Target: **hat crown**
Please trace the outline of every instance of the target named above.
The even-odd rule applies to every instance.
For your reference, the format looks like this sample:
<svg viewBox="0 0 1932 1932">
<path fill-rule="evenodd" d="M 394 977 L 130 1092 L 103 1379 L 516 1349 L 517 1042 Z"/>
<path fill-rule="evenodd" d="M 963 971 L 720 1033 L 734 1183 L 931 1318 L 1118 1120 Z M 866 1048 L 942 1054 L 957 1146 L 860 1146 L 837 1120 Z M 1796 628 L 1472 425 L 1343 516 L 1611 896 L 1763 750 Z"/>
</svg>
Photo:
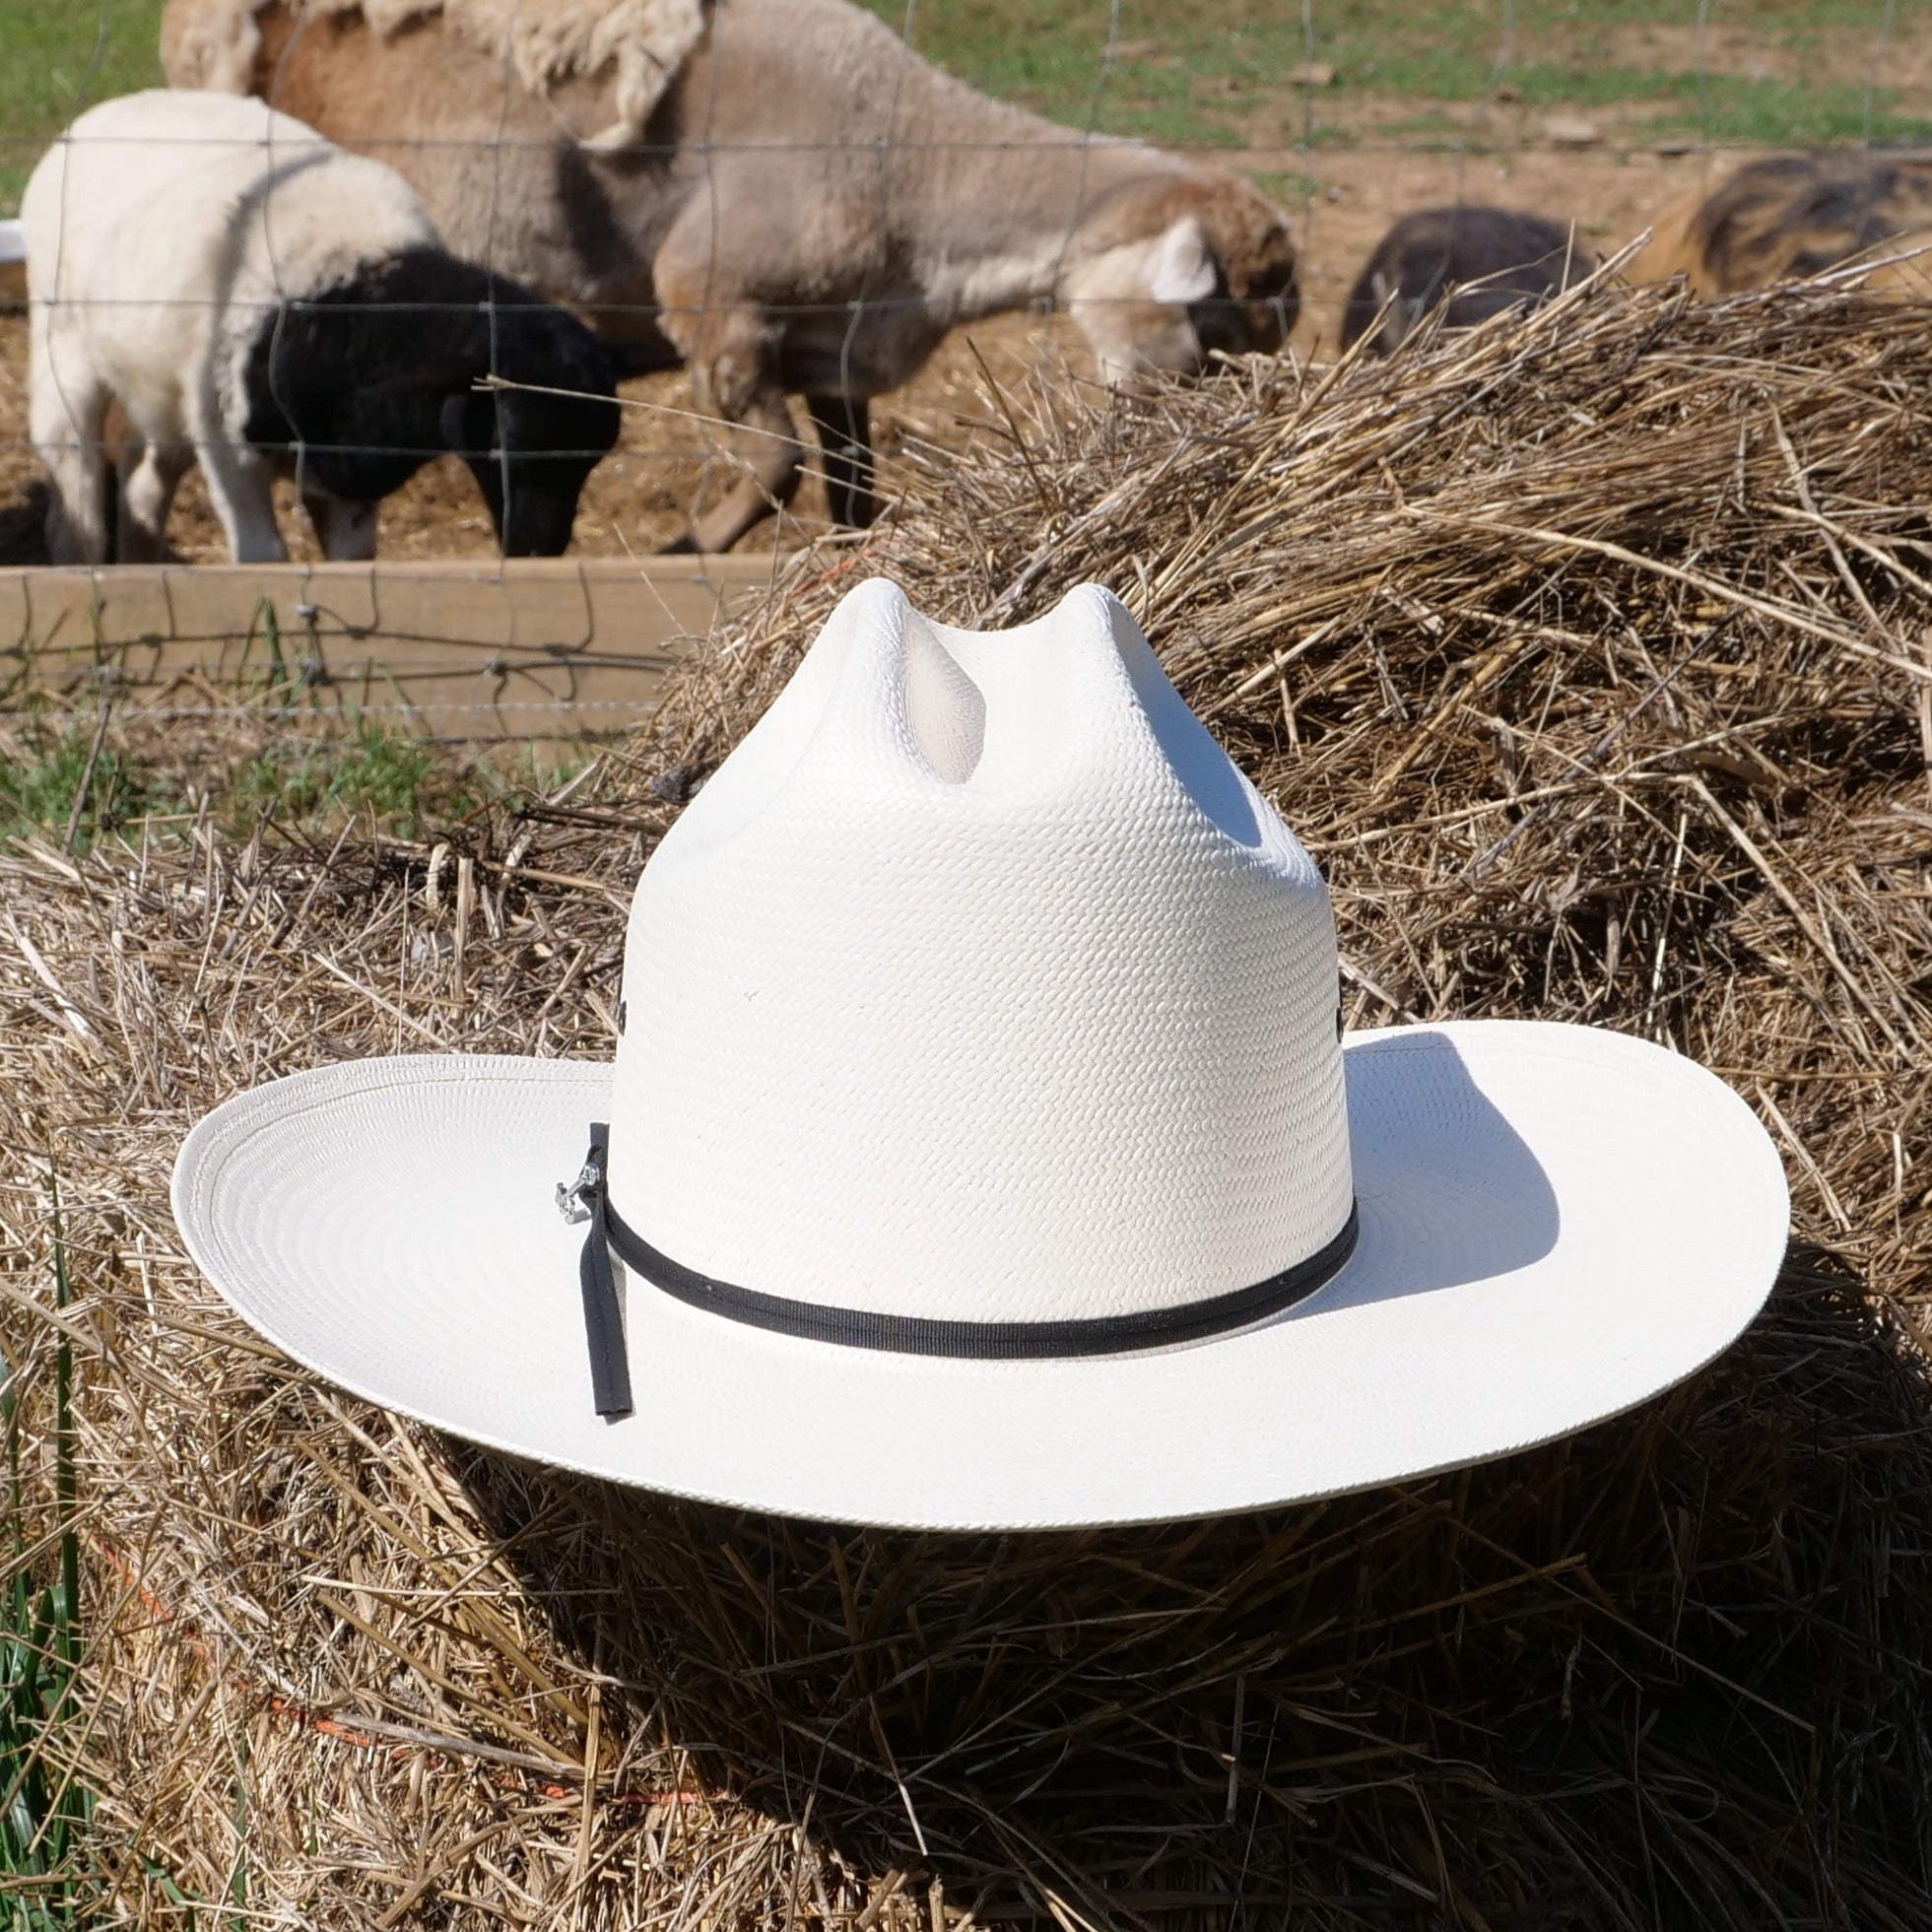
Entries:
<svg viewBox="0 0 1932 1932">
<path fill-rule="evenodd" d="M 845 597 L 784 691 L 662 841 L 640 879 L 630 924 L 610 1138 L 610 1200 L 626 1222 L 662 1254 L 712 1279 L 795 1300 L 920 1319 L 976 1322 L 1089 1321 L 1174 1308 L 1252 1286 L 1316 1255 L 1345 1228 L 1353 1204 L 1331 912 L 1315 866 L 1175 693 L 1124 605 L 1095 585 L 1073 591 L 1047 619 L 1006 632 L 961 632 L 923 619 L 893 584 L 874 580 Z"/>
</svg>

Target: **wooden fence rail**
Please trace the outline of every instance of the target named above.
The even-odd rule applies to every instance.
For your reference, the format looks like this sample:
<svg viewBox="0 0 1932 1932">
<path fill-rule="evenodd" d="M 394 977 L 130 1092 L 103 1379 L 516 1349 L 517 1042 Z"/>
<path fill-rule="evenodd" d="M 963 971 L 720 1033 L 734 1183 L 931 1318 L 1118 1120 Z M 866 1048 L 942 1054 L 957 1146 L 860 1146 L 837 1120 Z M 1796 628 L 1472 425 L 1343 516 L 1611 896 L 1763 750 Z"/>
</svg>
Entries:
<svg viewBox="0 0 1932 1932">
<path fill-rule="evenodd" d="M 762 557 L 487 561 L 256 566 L 181 566 L 0 569 L 0 718 L 111 691 L 116 706 L 192 708 L 291 704 L 401 715 L 423 734 L 443 739 L 548 739 L 633 725 L 652 707 L 665 673 L 712 625 L 728 600 L 756 595 L 770 583 L 780 559 Z"/>
</svg>

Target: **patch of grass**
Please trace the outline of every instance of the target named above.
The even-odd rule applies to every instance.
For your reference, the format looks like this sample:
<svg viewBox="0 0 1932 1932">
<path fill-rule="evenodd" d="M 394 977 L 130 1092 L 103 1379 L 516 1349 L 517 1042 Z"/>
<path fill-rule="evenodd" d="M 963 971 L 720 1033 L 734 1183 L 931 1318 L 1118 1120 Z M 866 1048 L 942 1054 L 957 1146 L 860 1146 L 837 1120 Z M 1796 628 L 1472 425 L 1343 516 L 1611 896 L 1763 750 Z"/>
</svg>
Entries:
<svg viewBox="0 0 1932 1932">
<path fill-rule="evenodd" d="M 414 837 L 432 821 L 445 822 L 468 816 L 482 802 L 471 770 L 425 742 L 365 718 L 356 720 L 344 738 L 278 746 L 251 758 L 234 771 L 229 785 L 222 816 L 238 827 L 268 816 L 287 827 L 315 827 L 353 817 L 404 837 Z"/>
<path fill-rule="evenodd" d="M 1597 76 L 1583 89 L 1571 84 L 1568 76 L 1531 69 L 1512 72 L 1512 86 L 1530 106 L 1645 104 L 1634 133 L 1644 141 L 1686 137 L 1718 146 L 1816 147 L 1871 141 L 1883 145 L 1932 145 L 1932 118 L 1899 112 L 1884 93 L 1868 105 L 1863 89 L 1849 86 L 1814 87 L 1726 76 L 1708 76 L 1700 88 L 1695 75 L 1639 75 L 1624 71 Z M 1485 138 L 1481 127 L 1437 109 L 1389 121 L 1377 132 L 1420 151 L 1453 149 Z"/>
<path fill-rule="evenodd" d="M 179 745 L 133 710 L 107 734 L 100 733 L 98 716 L 70 714 L 33 721 L 11 751 L 0 743 L 0 838 L 30 833 L 59 846 L 73 824 L 77 849 L 157 819 L 156 835 L 167 838 L 201 807 L 232 833 L 244 838 L 265 819 L 285 833 L 332 836 L 352 820 L 360 830 L 410 838 L 552 792 L 582 768 L 595 751 L 538 746 L 455 748 L 421 739 L 364 714 L 330 724 L 291 714 L 284 736 L 254 739 L 245 753 L 216 745 Z"/>
<path fill-rule="evenodd" d="M 71 824 L 76 844 L 84 846 L 100 833 L 119 830 L 157 809 L 157 798 L 148 774 L 111 744 L 100 740 L 96 720 L 79 718 L 30 727 L 26 743 L 11 757 L 0 751 L 0 833 L 33 830 L 64 840 Z"/>
<path fill-rule="evenodd" d="M 1877 89 L 1868 100 L 1865 88 L 1847 83 L 1796 82 L 1729 75 L 1651 71 L 1607 66 L 1578 71 L 1567 65 L 1541 63 L 1509 67 L 1507 80 L 1516 98 L 1531 107 L 1578 106 L 1596 108 L 1634 105 L 1642 108 L 1644 135 L 1690 133 L 1718 144 L 1807 146 L 1871 140 L 1894 143 L 1932 142 L 1932 118 L 1902 112 L 1898 90 Z M 1471 83 L 1466 94 L 1409 86 L 1400 90 L 1421 99 L 1477 100 L 1487 88 L 1486 76 Z M 1407 133 L 1412 123 L 1398 123 L 1385 132 Z"/>
<path fill-rule="evenodd" d="M 47 140 L 89 103 L 163 83 L 157 38 L 164 0 L 0 0 L 0 213 L 14 214 L 22 188 Z"/>
<path fill-rule="evenodd" d="M 478 776 L 489 781 L 492 793 L 509 804 L 550 795 L 583 770 L 597 754 L 591 747 L 549 747 L 525 744 L 491 766 L 479 767 Z"/>
<path fill-rule="evenodd" d="M 85 1921 L 82 1839 L 92 1815 L 93 1795 L 62 1766 L 60 1745 L 78 1717 L 74 1687 L 82 1650 L 78 1538 L 72 1526 L 76 1503 L 71 1347 L 63 1333 L 54 1346 L 54 1499 L 60 1527 L 51 1549 L 35 1564 L 28 1554 L 39 1537 L 29 1530 L 22 1468 L 21 1404 L 10 1366 L 0 1383 L 0 1425 L 5 1433 L 8 1479 L 5 1524 L 11 1575 L 0 1597 L 0 1881 L 5 1883 L 11 1932 L 65 1932 Z M 57 1190 L 53 1198 L 55 1303 L 64 1309 L 70 1297 Z"/>
<path fill-rule="evenodd" d="M 1257 187 L 1280 207 L 1294 209 L 1313 200 L 1321 191 L 1322 184 L 1309 174 L 1267 171 L 1256 171 L 1251 177 Z"/>
<path fill-rule="evenodd" d="M 1932 144 L 1932 117 L 1899 111 L 1900 94 L 1891 90 L 1876 90 L 1868 115 L 1864 90 L 1846 86 L 1803 86 L 1774 82 L 1749 82 L 1723 76 L 1709 78 L 1701 100 L 1695 86 L 1673 86 L 1670 91 L 1678 105 L 1646 123 L 1657 134 L 1687 134 L 1714 143 L 1767 146 L 1815 146 L 1865 140 L 1890 144 Z"/>
<path fill-rule="evenodd" d="M 1243 138 L 1243 121 L 1284 94 L 1283 74 L 1305 56 L 1299 19 L 1252 17 L 1239 0 L 1205 0 L 1201 6 L 1124 4 L 1114 58 L 1106 60 L 1111 8 L 1101 0 L 1076 0 L 1048 9 L 1017 0 L 953 0 L 911 15 L 911 41 L 917 51 L 975 86 L 1076 127 L 1190 145 L 1234 146 Z M 863 0 L 886 23 L 902 30 L 908 16 L 891 0 Z"/>
<path fill-rule="evenodd" d="M 1236 0 L 1121 0 L 1115 59 L 1106 63 L 1111 0 L 861 0 L 926 56 L 974 85 L 1077 126 L 1184 146 L 1225 147 L 1300 138 L 1299 91 L 1286 78 L 1309 56 L 1337 68 L 1337 85 L 1315 96 L 1315 146 L 1349 145 L 1357 136 L 1321 123 L 1376 96 L 1447 102 L 1478 100 L 1499 76 L 1535 104 L 1590 106 L 1655 99 L 1668 109 L 1656 131 L 1773 146 L 1860 139 L 1868 133 L 1864 87 L 1819 77 L 1767 82 L 1712 73 L 1699 101 L 1696 75 L 1619 61 L 1616 35 L 1653 26 L 1683 31 L 1697 20 L 1690 0 L 1517 0 L 1506 63 L 1498 0 L 1459 0 L 1423 10 L 1408 0 L 1316 0 L 1311 51 L 1297 7 Z M 157 33 L 165 0 L 0 0 L 0 213 L 10 213 L 44 142 L 88 102 L 161 82 Z M 1770 51 L 1799 56 L 1826 41 L 1874 45 L 1884 7 L 1875 0 L 1727 0 L 1716 25 Z M 1932 125 L 1898 89 L 1876 88 L 1869 134 L 1881 140 L 1932 140 Z M 1907 9 L 1893 33 L 1912 32 Z"/>
<path fill-rule="evenodd" d="M 1651 99 L 1676 110 L 1672 132 L 1688 112 L 1709 139 L 1778 146 L 1860 139 L 1868 133 L 1865 87 L 1810 73 L 1802 56 L 1826 44 L 1875 49 L 1884 8 L 1872 0 L 1733 0 L 1721 10 L 1720 29 L 1796 67 L 1798 78 L 1780 81 L 1714 72 L 1703 78 L 1672 66 L 1631 66 L 1629 32 L 1654 27 L 1684 33 L 1698 17 L 1686 0 L 1517 0 L 1508 45 L 1496 0 L 1468 0 L 1422 10 L 1407 0 L 1316 0 L 1311 49 L 1297 7 L 1264 7 L 1254 0 L 1122 0 L 1113 61 L 1105 62 L 1111 14 L 1107 0 L 1072 0 L 1048 10 L 1029 0 L 930 0 L 908 12 L 902 0 L 863 0 L 884 22 L 910 31 L 915 49 L 974 85 L 1076 126 L 1189 145 L 1226 146 L 1251 138 L 1299 140 L 1300 92 L 1289 78 L 1309 57 L 1336 68 L 1336 85 L 1314 97 L 1314 128 L 1375 97 L 1449 103 L 1478 100 L 1499 80 L 1535 106 L 1593 106 Z M 1880 85 L 1873 90 L 1870 136 L 1890 140 L 1932 139 L 1932 122 L 1914 115 L 1902 92 Z"/>
</svg>

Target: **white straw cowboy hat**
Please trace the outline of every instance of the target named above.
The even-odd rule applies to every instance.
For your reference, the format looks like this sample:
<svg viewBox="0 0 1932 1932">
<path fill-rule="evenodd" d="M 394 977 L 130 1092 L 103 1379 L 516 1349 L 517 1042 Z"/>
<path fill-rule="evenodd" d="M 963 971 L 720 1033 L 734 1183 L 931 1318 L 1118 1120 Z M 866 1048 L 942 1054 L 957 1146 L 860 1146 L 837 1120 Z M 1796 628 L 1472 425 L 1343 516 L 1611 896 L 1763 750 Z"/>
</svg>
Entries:
<svg viewBox="0 0 1932 1932">
<path fill-rule="evenodd" d="M 616 1066 L 505 1057 L 398 1057 L 304 1072 L 233 1098 L 192 1130 L 173 1174 L 174 1211 L 193 1256 L 243 1317 L 295 1359 L 362 1396 L 498 1449 L 631 1484 L 810 1517 L 922 1527 L 1040 1527 L 1177 1518 L 1305 1499 L 1463 1465 L 1561 1435 L 1638 1404 L 1714 1357 L 1758 1311 L 1781 1261 L 1789 1206 L 1778 1158 L 1751 1110 L 1708 1071 L 1651 1043 L 1576 1026 L 1478 1022 L 1338 1034 L 1337 946 L 1326 892 L 1310 859 L 1179 699 L 1122 604 L 1087 586 L 1035 625 L 977 634 L 929 623 L 879 580 L 844 600 L 789 685 L 667 835 L 641 875 L 629 931 Z"/>
</svg>

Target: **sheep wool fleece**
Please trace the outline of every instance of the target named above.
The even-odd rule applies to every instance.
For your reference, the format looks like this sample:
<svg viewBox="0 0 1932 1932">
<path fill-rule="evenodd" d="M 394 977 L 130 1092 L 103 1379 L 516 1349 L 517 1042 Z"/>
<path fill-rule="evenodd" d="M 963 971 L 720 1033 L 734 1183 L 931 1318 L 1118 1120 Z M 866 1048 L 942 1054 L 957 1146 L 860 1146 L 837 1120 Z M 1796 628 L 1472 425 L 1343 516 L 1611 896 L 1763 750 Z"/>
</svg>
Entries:
<svg viewBox="0 0 1932 1932">
<path fill-rule="evenodd" d="M 475 45 L 505 58 L 526 90 L 541 95 L 563 81 L 612 70 L 618 119 L 584 143 L 600 150 L 639 140 L 654 107 L 705 31 L 702 0 L 298 0 L 298 11 L 313 17 L 358 14 L 380 36 L 436 14 Z M 164 20 L 163 64 L 177 84 L 244 94 L 252 87 L 260 36 L 256 19 L 266 0 L 179 0 Z"/>
</svg>

